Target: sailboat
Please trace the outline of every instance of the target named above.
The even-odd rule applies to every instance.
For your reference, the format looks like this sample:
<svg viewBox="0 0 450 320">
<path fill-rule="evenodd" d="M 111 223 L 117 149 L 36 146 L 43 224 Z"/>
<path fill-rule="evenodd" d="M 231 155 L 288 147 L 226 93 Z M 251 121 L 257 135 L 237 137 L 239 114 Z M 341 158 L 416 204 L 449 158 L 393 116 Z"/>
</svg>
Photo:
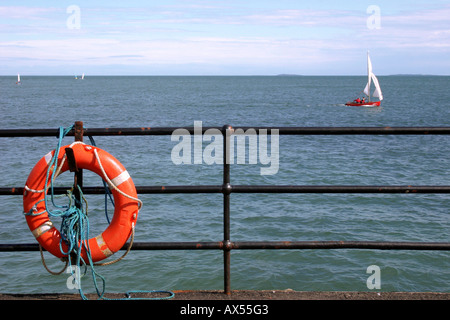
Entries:
<svg viewBox="0 0 450 320">
<path fill-rule="evenodd" d="M 367 60 L 368 76 L 368 80 L 365 88 L 363 91 L 368 98 L 367 101 L 364 96 L 363 99 L 358 98 L 351 102 L 348 102 L 344 105 L 351 106 L 358 106 L 373 107 L 380 106 L 381 102 L 383 98 L 382 92 L 377 78 L 372 71 L 372 64 L 370 59 L 369 52 L 367 52 Z M 371 96 L 371 85 L 372 81 L 375 87 L 374 91 Z M 380 101 L 371 101 L 371 97 L 377 97 Z"/>
<path fill-rule="evenodd" d="M 17 80 L 16 84 L 19 85 L 21 84 L 20 75 L 20 73 L 19 75 L 18 73 Z"/>
</svg>

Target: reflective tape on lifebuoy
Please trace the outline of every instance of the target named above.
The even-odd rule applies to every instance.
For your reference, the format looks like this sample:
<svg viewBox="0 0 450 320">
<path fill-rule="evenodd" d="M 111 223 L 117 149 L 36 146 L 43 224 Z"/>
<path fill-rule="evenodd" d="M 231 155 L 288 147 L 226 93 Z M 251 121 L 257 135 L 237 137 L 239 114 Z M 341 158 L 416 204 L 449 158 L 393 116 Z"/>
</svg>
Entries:
<svg viewBox="0 0 450 320">
<path fill-rule="evenodd" d="M 111 222 L 104 232 L 99 235 L 88 240 L 92 262 L 96 262 L 104 259 L 121 249 L 130 236 L 136 222 L 140 205 L 135 186 L 130 176 L 125 168 L 117 159 L 107 152 L 97 147 L 80 143 L 75 143 L 69 146 L 62 146 L 59 151 L 57 164 L 52 167 L 50 172 L 60 167 L 60 171 L 56 174 L 61 174 L 69 169 L 65 154 L 65 148 L 72 147 L 78 169 L 86 169 L 94 172 L 107 181 L 110 186 L 114 199 L 115 210 Z M 60 232 L 52 223 L 45 206 L 44 198 L 49 185 L 45 186 L 47 172 L 50 161 L 55 153 L 54 149 L 38 161 L 30 173 L 26 183 L 23 198 L 23 205 L 27 223 L 31 231 L 43 248 L 58 258 L 66 257 L 61 250 L 67 253 L 68 246 L 62 241 Z M 88 263 L 86 250 L 83 248 L 80 256 Z M 42 212 L 44 213 L 37 215 L 26 214 Z"/>
</svg>

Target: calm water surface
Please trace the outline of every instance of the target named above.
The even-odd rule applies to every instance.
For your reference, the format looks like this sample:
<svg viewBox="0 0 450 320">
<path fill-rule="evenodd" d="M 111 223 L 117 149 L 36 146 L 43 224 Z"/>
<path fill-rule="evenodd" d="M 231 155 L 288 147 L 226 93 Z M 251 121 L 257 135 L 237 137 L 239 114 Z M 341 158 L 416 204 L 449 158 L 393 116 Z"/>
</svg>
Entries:
<svg viewBox="0 0 450 320">
<path fill-rule="evenodd" d="M 87 77 L 82 81 L 67 77 L 22 77 L 22 86 L 15 86 L 15 77 L 0 77 L 0 129 L 68 127 L 80 119 L 87 128 L 108 127 L 172 127 L 193 126 L 195 121 L 202 121 L 203 126 L 352 126 L 450 126 L 450 77 L 406 76 L 379 76 L 385 99 L 380 108 L 363 108 L 345 107 L 344 102 L 355 98 L 364 87 L 366 77 L 156 77 Z M 231 194 L 231 239 L 235 241 L 316 240 L 393 241 L 449 242 L 449 195 L 407 194 Z M 260 175 L 261 163 L 231 165 L 231 184 L 366 185 L 449 185 L 449 162 L 450 146 L 448 136 L 279 136 L 279 171 L 273 175 Z M 450 291 L 450 253 L 443 251 L 305 250 L 233 250 L 231 256 L 231 289 L 270 289 L 367 291 L 367 266 L 378 265 L 381 271 L 381 291 Z M 120 263 L 95 269 L 106 278 L 106 292 L 122 292 L 133 290 L 223 289 L 222 252 L 206 251 L 133 251 Z M 218 194 L 167 195 L 141 195 L 144 206 L 139 215 L 135 241 L 222 241 L 222 196 Z M 222 184 L 221 165 L 175 165 L 170 156 L 176 143 L 168 136 L 125 137 L 96 137 L 96 144 L 118 158 L 130 173 L 136 185 Z M 68 273 L 53 277 L 42 267 L 39 252 L 0 253 L 0 291 L 17 293 L 74 292 L 66 287 Z M 57 145 L 54 137 L 0 138 L 1 187 L 22 187 L 31 169 L 41 157 Z M 0 243 L 35 243 L 23 217 L 21 196 L 2 196 L 0 214 Z M 103 196 L 87 195 L 93 236 L 105 229 Z M 85 185 L 99 186 L 101 182 L 97 176 L 86 174 Z M 57 271 L 63 265 L 53 257 L 45 255 L 50 268 Z M 82 284 L 85 292 L 93 292 L 92 279 L 87 276 Z M 61 176 L 62 182 L 71 182 L 70 174 Z M 73 138 L 69 137 L 64 140 L 69 144 Z"/>
</svg>

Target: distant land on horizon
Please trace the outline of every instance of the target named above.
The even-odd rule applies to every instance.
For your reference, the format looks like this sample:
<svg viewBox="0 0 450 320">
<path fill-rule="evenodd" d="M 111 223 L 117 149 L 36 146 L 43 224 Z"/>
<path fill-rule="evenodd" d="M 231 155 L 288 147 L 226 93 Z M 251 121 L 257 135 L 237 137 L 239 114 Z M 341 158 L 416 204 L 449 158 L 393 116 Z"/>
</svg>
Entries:
<svg viewBox="0 0 450 320">
<path fill-rule="evenodd" d="M 382 74 L 378 76 L 449 76 L 447 75 L 443 75 L 425 74 L 394 74 L 382 75 Z M 317 76 L 315 75 L 310 75 L 292 74 L 278 74 L 276 76 L 296 77 L 307 76 Z M 367 76 L 365 75 L 322 75 L 325 76 Z"/>
</svg>

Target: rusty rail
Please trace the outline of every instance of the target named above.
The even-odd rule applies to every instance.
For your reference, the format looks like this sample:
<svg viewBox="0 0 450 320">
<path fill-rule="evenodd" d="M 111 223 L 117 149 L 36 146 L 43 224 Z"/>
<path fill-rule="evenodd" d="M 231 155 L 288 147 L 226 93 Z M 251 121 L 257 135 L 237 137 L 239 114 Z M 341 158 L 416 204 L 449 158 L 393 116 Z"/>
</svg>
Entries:
<svg viewBox="0 0 450 320">
<path fill-rule="evenodd" d="M 205 193 L 223 193 L 223 241 L 215 242 L 137 242 L 133 244 L 132 250 L 222 250 L 224 255 L 224 293 L 229 295 L 231 291 L 230 280 L 230 250 L 269 249 L 362 249 L 385 250 L 450 250 L 450 242 L 381 242 L 359 241 L 256 241 L 234 242 L 230 240 L 230 198 L 232 193 L 402 193 L 406 194 L 427 193 L 450 193 L 450 186 L 415 186 L 411 185 L 399 186 L 315 186 L 293 185 L 232 185 L 230 179 L 230 167 L 225 158 L 227 152 L 224 152 L 223 181 L 222 185 L 170 186 L 136 186 L 138 194 Z M 251 127 L 238 127 L 244 131 L 254 128 L 257 134 L 260 129 L 265 129 L 269 133 L 276 128 L 278 135 L 446 135 L 450 134 L 450 127 Z M 82 122 L 77 121 L 72 131 L 67 136 L 74 136 L 76 141 L 83 141 L 83 135 L 94 136 L 156 135 L 171 135 L 176 128 L 172 127 L 112 128 L 93 128 L 85 129 Z M 59 129 L 0 129 L 0 137 L 16 137 L 57 136 Z M 0 244 L 0 252 L 25 251 L 39 251 L 38 243 L 26 244 Z M 24 187 L 0 187 L 0 195 L 22 195 Z M 104 187 L 83 187 L 83 194 L 104 194 Z M 221 127 L 202 127 L 203 134 L 209 129 L 217 129 L 221 131 L 224 137 L 233 128 L 228 125 Z M 75 182 L 82 186 L 82 172 L 75 170 Z M 66 192 L 65 188 L 54 188 L 56 194 Z M 194 127 L 183 127 L 190 133 L 194 133 Z M 229 150 L 228 140 L 224 138 L 225 150 Z M 128 248 L 127 243 L 123 249 Z"/>
</svg>

